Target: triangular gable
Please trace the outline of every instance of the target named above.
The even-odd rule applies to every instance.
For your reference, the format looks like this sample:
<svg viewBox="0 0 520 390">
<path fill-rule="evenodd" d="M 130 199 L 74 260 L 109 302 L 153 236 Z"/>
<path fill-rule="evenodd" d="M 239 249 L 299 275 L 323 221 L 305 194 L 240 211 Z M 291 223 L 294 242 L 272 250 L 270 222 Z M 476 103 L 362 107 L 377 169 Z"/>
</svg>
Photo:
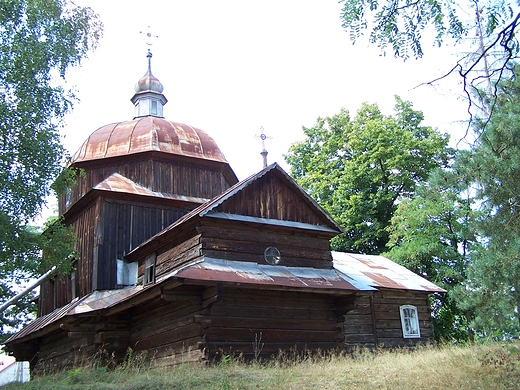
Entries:
<svg viewBox="0 0 520 390">
<path fill-rule="evenodd" d="M 182 217 L 172 224 L 143 243 L 127 254 L 127 256 L 131 257 L 160 237 L 175 229 L 180 225 L 186 223 L 194 218 L 209 217 L 214 217 L 226 219 L 235 219 L 239 221 L 238 214 L 231 212 L 224 212 L 219 210 L 234 210 L 232 207 L 235 196 L 245 204 L 255 203 L 247 197 L 252 193 L 246 189 L 252 188 L 254 183 L 267 176 L 272 175 L 276 175 L 278 179 L 273 181 L 281 187 L 284 186 L 293 193 L 292 199 L 307 210 L 307 215 L 313 215 L 315 220 L 311 222 L 290 221 L 280 222 L 276 219 L 250 216 L 252 222 L 271 224 L 287 225 L 292 223 L 292 227 L 298 227 L 306 229 L 314 228 L 317 230 L 340 233 L 344 230 L 285 172 L 276 162 L 261 171 L 243 180 L 209 201 L 201 205 Z M 270 194 L 263 189 L 257 186 L 256 188 L 262 192 L 266 200 Z M 230 205 L 223 205 L 229 201 Z M 320 221 L 320 225 L 316 224 L 316 221 Z M 247 210 L 243 206 L 242 211 Z"/>
<path fill-rule="evenodd" d="M 325 226 L 338 233 L 342 232 L 341 227 L 304 191 L 278 164 L 274 163 L 231 188 L 220 196 L 214 199 L 200 212 L 200 216 L 217 216 L 221 213 L 228 215 L 237 215 L 251 217 L 256 221 L 263 219 L 270 221 L 289 221 L 309 225 Z"/>
</svg>

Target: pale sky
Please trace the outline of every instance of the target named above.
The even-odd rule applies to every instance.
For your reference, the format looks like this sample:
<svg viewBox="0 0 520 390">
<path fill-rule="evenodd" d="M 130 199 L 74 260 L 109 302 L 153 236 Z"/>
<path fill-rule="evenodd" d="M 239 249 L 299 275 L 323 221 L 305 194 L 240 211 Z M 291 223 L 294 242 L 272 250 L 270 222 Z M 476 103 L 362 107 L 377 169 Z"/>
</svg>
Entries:
<svg viewBox="0 0 520 390">
<path fill-rule="evenodd" d="M 404 62 L 388 53 L 384 58 L 376 47 L 360 42 L 353 46 L 347 32 L 343 31 L 339 17 L 341 7 L 336 0 L 267 0 L 260 2 L 241 0 L 158 0 L 140 1 L 118 0 L 76 0 L 77 4 L 91 6 L 100 16 L 105 26 L 105 33 L 99 47 L 81 67 L 69 73 L 68 81 L 76 87 L 81 101 L 68 118 L 64 131 L 66 147 L 72 155 L 90 134 L 103 125 L 132 119 L 134 114 L 131 98 L 134 93 L 134 85 L 147 70 L 146 47 L 142 33 L 150 26 L 153 34 L 158 36 L 152 47 L 152 72 L 164 85 L 164 94 L 168 100 L 164 110 L 164 118 L 201 128 L 214 138 L 239 178 L 243 179 L 262 168 L 260 133 L 261 125 L 272 139 L 267 140 L 268 163 L 277 162 L 288 171 L 283 158 L 292 143 L 303 140 L 302 126 L 312 127 L 317 118 L 337 114 L 343 106 L 355 115 L 362 102 L 377 103 L 385 114 L 392 114 L 395 94 L 414 103 L 414 108 L 425 112 L 426 123 L 460 138 L 464 127 L 456 122 L 467 119 L 465 102 L 456 98 L 458 80 L 454 77 L 436 90 L 427 86 L 413 89 L 417 85 L 432 80 L 453 66 L 455 59 L 447 54 L 451 49 L 436 49 L 426 44 L 424 59 Z"/>
</svg>

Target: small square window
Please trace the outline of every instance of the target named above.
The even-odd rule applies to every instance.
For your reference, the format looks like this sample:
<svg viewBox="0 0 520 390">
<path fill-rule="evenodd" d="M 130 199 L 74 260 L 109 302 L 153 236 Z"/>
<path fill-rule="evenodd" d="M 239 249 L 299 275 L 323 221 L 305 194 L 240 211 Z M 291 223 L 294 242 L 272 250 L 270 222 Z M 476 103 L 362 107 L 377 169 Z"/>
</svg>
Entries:
<svg viewBox="0 0 520 390">
<path fill-rule="evenodd" d="M 419 324 L 418 311 L 416 307 L 411 305 L 404 305 L 400 307 L 400 312 L 402 328 L 404 338 L 420 338 L 420 328 Z"/>
<path fill-rule="evenodd" d="M 155 263 L 156 257 L 155 253 L 153 253 L 146 258 L 145 263 L 145 267 L 143 279 L 143 285 L 145 285 L 150 284 L 155 282 Z"/>
</svg>

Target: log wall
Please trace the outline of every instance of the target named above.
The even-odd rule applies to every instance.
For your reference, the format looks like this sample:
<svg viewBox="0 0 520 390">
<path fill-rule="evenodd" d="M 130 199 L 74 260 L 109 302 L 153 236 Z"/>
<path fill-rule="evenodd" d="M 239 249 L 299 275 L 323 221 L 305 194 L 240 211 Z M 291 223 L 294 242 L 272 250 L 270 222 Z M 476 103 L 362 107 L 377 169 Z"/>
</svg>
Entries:
<svg viewBox="0 0 520 390">
<path fill-rule="evenodd" d="M 171 293 L 165 294 L 160 298 L 146 304 L 146 309 L 138 307 L 134 308 L 133 312 L 130 344 L 135 353 L 145 354 L 151 361 L 154 367 L 172 365 L 189 362 L 202 362 L 206 361 L 204 348 L 205 344 L 204 331 L 201 320 L 202 300 L 202 287 L 194 286 L 181 286 Z"/>
<path fill-rule="evenodd" d="M 227 222 L 220 225 L 212 219 L 212 225 L 206 223 L 198 229 L 201 234 L 202 253 L 209 257 L 231 260 L 256 262 L 265 265 L 264 254 L 265 249 L 274 245 L 281 253 L 281 261 L 279 265 L 320 268 L 332 268 L 332 259 L 330 251 L 330 245 L 328 237 L 321 236 L 315 232 L 309 232 L 302 230 L 292 230 L 291 235 L 281 231 L 275 227 L 262 230 L 252 228 L 248 229 L 245 224 Z"/>
<path fill-rule="evenodd" d="M 416 292 L 397 290 L 383 289 L 372 296 L 357 297 L 356 308 L 345 315 L 345 344 L 348 351 L 355 347 L 370 348 L 378 347 L 385 348 L 407 347 L 434 342 L 434 338 L 428 294 Z M 399 306 L 410 305 L 416 306 L 418 310 L 421 338 L 403 338 Z"/>
<path fill-rule="evenodd" d="M 343 317 L 338 315 L 334 300 L 330 295 L 285 291 L 273 291 L 224 286 L 220 294 L 220 299 L 210 307 L 204 323 L 207 339 L 207 349 L 210 359 L 217 358 L 223 354 L 240 354 L 247 359 L 258 357 L 267 358 L 276 354 L 281 350 L 298 352 L 335 349 L 343 347 Z"/>
</svg>

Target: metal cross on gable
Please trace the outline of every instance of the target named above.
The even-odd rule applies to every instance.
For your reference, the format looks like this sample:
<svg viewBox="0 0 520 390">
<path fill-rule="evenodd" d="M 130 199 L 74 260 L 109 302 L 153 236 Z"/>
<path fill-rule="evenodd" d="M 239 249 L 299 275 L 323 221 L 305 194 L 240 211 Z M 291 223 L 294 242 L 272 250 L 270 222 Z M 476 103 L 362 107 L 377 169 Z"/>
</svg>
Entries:
<svg viewBox="0 0 520 390">
<path fill-rule="evenodd" d="M 266 168 L 267 166 L 267 157 L 268 153 L 265 147 L 265 140 L 267 139 L 271 139 L 274 137 L 268 136 L 264 133 L 264 129 L 262 125 L 260 128 L 261 132 L 262 133 L 258 136 L 254 136 L 261 139 L 262 141 L 262 151 L 260 154 L 262 155 L 263 161 L 263 168 Z"/>
</svg>

